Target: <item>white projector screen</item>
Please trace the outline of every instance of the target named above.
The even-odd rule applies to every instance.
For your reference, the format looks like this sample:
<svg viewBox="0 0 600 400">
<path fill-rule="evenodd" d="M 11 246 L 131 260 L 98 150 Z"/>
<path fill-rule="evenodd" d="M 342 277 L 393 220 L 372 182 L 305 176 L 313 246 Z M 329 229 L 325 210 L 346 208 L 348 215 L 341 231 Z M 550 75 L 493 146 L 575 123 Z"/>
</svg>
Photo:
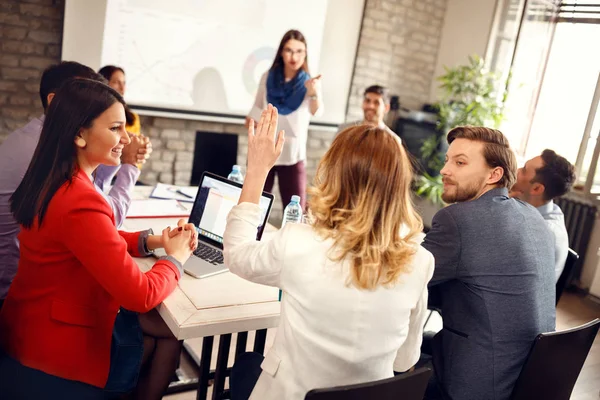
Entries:
<svg viewBox="0 0 600 400">
<path fill-rule="evenodd" d="M 299 29 L 308 41 L 308 58 L 311 75 L 322 74 L 324 113 L 313 121 L 324 124 L 337 124 L 344 121 L 365 0 L 75 0 L 67 0 L 65 12 L 62 59 L 81 62 L 97 70 L 104 65 L 111 64 L 125 68 L 127 79 L 126 101 L 144 114 L 170 114 L 184 118 L 242 117 L 248 113 L 253 103 L 260 76 L 270 67 L 282 35 L 289 29 Z"/>
</svg>

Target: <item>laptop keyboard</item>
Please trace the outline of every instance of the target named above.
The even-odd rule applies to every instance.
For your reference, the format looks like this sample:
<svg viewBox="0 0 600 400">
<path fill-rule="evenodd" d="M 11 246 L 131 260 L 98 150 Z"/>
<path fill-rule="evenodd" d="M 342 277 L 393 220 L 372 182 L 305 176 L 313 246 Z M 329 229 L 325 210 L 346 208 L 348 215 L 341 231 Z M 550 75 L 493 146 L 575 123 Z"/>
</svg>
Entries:
<svg viewBox="0 0 600 400">
<path fill-rule="evenodd" d="M 192 253 L 196 256 L 212 264 L 216 265 L 224 263 L 222 251 L 213 248 L 201 242 L 198 242 L 198 248 Z"/>
</svg>

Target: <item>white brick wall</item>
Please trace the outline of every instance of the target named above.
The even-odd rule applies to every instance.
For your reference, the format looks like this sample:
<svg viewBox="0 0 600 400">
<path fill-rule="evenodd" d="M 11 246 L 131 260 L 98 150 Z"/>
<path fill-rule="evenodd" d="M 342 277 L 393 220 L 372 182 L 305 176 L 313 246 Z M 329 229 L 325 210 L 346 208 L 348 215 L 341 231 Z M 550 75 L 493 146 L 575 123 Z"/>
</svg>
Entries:
<svg viewBox="0 0 600 400">
<path fill-rule="evenodd" d="M 389 87 L 391 95 L 399 95 L 401 104 L 412 109 L 420 109 L 422 105 L 428 101 L 431 86 L 434 81 L 433 76 L 446 6 L 446 0 L 367 0 L 361 36 L 359 42 L 355 71 L 351 87 L 347 120 L 350 121 L 362 118 L 361 106 L 364 89 L 373 84 L 379 84 Z"/>
</svg>

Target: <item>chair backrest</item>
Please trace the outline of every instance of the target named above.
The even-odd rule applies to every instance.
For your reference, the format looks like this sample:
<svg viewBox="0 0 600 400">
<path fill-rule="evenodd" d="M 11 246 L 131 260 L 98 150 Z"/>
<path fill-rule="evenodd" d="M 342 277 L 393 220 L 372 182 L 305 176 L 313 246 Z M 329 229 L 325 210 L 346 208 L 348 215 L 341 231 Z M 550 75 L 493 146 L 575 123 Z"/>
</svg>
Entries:
<svg viewBox="0 0 600 400">
<path fill-rule="evenodd" d="M 367 383 L 322 389 L 315 389 L 308 392 L 304 400 L 360 400 L 367 399 L 390 400 L 422 400 L 430 377 L 432 373 L 431 369 L 427 368 L 421 368 L 412 372 L 401 374 L 395 377 Z"/>
<path fill-rule="evenodd" d="M 556 304 L 558 304 L 560 298 L 568 282 L 570 276 L 576 263 L 579 258 L 579 256 L 576 252 L 569 248 L 566 261 L 565 266 L 556 284 Z"/>
<path fill-rule="evenodd" d="M 568 400 L 587 356 L 600 327 L 600 319 L 597 318 L 589 323 L 567 330 L 541 334 L 537 336 L 525 364 L 522 369 L 511 395 L 511 400 L 539 399 L 550 400 Z"/>
</svg>

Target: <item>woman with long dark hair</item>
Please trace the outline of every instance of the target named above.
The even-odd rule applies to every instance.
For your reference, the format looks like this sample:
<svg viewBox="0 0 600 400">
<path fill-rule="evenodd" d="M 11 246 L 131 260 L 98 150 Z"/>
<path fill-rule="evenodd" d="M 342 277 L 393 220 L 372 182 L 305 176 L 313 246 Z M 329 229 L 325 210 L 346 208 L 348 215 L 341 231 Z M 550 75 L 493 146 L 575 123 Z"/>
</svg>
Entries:
<svg viewBox="0 0 600 400">
<path fill-rule="evenodd" d="M 119 165 L 122 148 L 131 140 L 125 129 L 124 101 L 118 93 L 103 83 L 86 79 L 74 79 L 67 82 L 58 90 L 49 107 L 37 148 L 23 180 L 11 198 L 11 210 L 21 227 L 19 267 L 0 314 L 0 348 L 5 354 L 0 356 L 0 391 L 3 397 L 14 399 L 29 398 L 96 399 L 131 391 L 136 384 L 143 356 L 142 329 L 136 313 L 147 313 L 159 304 L 175 289 L 183 267 L 196 245 L 196 233 L 182 219 L 177 230 L 165 229 L 159 237 L 148 231 L 129 233 L 116 230 L 112 208 L 93 185 L 92 175 L 99 164 Z M 148 272 L 142 273 L 131 256 L 147 255 L 157 247 L 164 247 L 167 255 L 158 260 Z M 160 393 L 141 398 L 160 398 Z"/>
<path fill-rule="evenodd" d="M 261 78 L 253 107 L 247 119 L 246 127 L 252 117 L 257 122 L 260 118 L 261 112 L 267 108 L 267 104 L 273 104 L 279 111 L 281 127 L 285 127 L 286 141 L 281 155 L 269 173 L 265 185 L 265 191 L 272 192 L 275 176 L 277 175 L 281 198 L 284 206 L 290 201 L 292 195 L 299 195 L 301 199 L 301 206 L 305 208 L 306 176 L 305 170 L 306 148 L 310 118 L 322 108 L 321 91 L 320 87 L 321 75 L 311 78 L 308 66 L 307 44 L 304 36 L 299 30 L 290 30 L 284 34 L 280 42 L 275 58 L 271 67 Z"/>
</svg>

